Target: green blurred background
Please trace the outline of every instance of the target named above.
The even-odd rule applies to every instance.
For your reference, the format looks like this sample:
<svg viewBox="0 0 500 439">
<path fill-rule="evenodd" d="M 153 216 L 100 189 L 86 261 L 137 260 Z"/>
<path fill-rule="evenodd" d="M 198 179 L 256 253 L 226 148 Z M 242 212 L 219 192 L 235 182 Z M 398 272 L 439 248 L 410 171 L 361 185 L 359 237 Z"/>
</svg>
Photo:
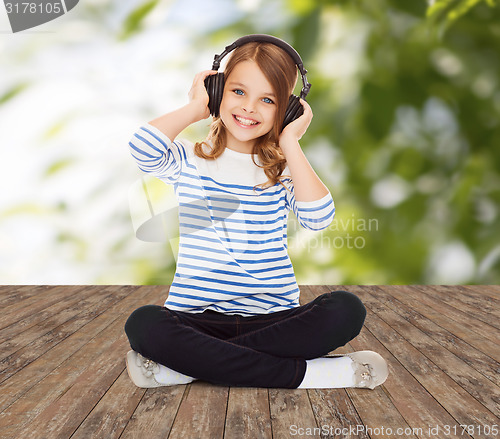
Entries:
<svg viewBox="0 0 500 439">
<path fill-rule="evenodd" d="M 194 73 L 210 68 L 214 54 L 243 34 L 268 33 L 285 39 L 301 53 L 312 87 L 309 99 L 315 117 L 301 144 L 310 161 L 335 198 L 337 214 L 333 224 L 321 233 L 301 229 L 292 214 L 289 221 L 289 250 L 299 284 L 429 284 L 498 283 L 500 279 L 500 89 L 500 9 L 493 0 L 360 0 L 356 1 L 268 0 L 107 1 L 85 0 L 64 16 L 30 31 L 11 35 L 5 16 L 0 23 L 0 284 L 170 284 L 176 267 L 171 242 L 143 242 L 135 237 L 129 202 L 133 191 L 142 185 L 141 174 L 128 152 L 128 139 L 141 124 L 187 102 L 187 95 Z M 208 133 L 208 119 L 189 128 L 181 135 L 196 142 Z"/>
</svg>

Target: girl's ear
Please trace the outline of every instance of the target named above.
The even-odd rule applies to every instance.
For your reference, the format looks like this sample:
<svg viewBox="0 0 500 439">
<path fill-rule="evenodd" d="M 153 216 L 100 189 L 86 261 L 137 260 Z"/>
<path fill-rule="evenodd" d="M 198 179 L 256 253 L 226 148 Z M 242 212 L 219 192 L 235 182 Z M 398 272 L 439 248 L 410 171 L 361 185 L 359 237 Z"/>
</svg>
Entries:
<svg viewBox="0 0 500 439">
<path fill-rule="evenodd" d="M 220 105 L 222 100 L 224 88 L 224 73 L 218 73 L 216 74 L 207 76 L 205 80 L 205 86 L 207 90 L 209 97 L 209 102 L 208 106 L 210 111 L 210 114 L 215 117 L 219 116 L 220 110 Z"/>
</svg>

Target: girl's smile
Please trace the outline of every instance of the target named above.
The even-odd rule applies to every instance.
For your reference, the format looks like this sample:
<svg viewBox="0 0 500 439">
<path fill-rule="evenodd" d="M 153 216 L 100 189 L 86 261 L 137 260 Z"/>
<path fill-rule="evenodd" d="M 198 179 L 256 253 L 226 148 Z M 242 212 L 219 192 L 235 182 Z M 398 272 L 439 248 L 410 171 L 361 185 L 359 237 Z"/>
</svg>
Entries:
<svg viewBox="0 0 500 439">
<path fill-rule="evenodd" d="M 256 139 L 266 134 L 273 128 L 276 111 L 275 95 L 273 88 L 263 73 L 254 61 L 244 61 L 237 64 L 226 80 L 223 96 L 220 108 L 220 116 L 226 128 L 227 134 L 227 147 L 236 151 L 246 153 L 251 153 Z"/>
<path fill-rule="evenodd" d="M 237 124 L 241 126 L 243 128 L 252 128 L 257 126 L 257 125 L 261 123 L 253 119 L 248 118 L 233 114 L 233 118 L 235 119 Z"/>
</svg>

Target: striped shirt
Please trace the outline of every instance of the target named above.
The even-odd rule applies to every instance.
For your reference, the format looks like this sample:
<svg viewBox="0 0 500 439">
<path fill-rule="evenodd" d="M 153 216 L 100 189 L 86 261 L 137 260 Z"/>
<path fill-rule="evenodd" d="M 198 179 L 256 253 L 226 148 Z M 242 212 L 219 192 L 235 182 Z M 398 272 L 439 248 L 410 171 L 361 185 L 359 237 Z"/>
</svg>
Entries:
<svg viewBox="0 0 500 439">
<path fill-rule="evenodd" d="M 299 306 L 299 290 L 287 250 L 287 226 L 288 212 L 292 210 L 303 227 L 313 230 L 322 230 L 330 225 L 335 213 L 334 204 L 330 193 L 318 200 L 307 202 L 295 200 L 293 183 L 290 177 L 282 180 L 288 191 L 279 183 L 265 189 L 254 187 L 267 181 L 264 171 L 253 163 L 252 156 L 226 148 L 222 155 L 213 161 L 195 156 L 193 143 L 185 141 L 172 141 L 157 128 L 147 123 L 135 133 L 129 143 L 131 153 L 141 170 L 173 186 L 179 206 L 179 250 L 176 271 L 165 306 L 173 310 L 197 313 L 208 309 L 229 314 L 249 315 L 266 314 Z M 282 175 L 291 175 L 287 166 Z"/>
</svg>

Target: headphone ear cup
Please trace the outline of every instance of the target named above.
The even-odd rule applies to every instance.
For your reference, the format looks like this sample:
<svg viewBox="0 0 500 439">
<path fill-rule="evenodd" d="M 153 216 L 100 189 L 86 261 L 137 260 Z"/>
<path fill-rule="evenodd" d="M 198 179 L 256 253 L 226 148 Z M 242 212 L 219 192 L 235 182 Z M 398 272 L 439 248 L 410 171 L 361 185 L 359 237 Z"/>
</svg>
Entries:
<svg viewBox="0 0 500 439">
<path fill-rule="evenodd" d="M 285 114 L 282 130 L 290 123 L 302 115 L 305 112 L 298 96 L 292 94 L 289 99 L 289 100 Z"/>
<path fill-rule="evenodd" d="M 220 112 L 220 107 L 223 96 L 224 89 L 225 79 L 224 73 L 219 73 L 217 74 L 216 83 L 215 105 L 215 117 L 219 116 Z"/>
<path fill-rule="evenodd" d="M 219 116 L 220 105 L 224 88 L 224 73 L 218 73 L 216 74 L 207 76 L 205 79 L 205 85 L 209 97 L 209 101 L 208 105 L 211 115 L 215 117 Z"/>
</svg>

